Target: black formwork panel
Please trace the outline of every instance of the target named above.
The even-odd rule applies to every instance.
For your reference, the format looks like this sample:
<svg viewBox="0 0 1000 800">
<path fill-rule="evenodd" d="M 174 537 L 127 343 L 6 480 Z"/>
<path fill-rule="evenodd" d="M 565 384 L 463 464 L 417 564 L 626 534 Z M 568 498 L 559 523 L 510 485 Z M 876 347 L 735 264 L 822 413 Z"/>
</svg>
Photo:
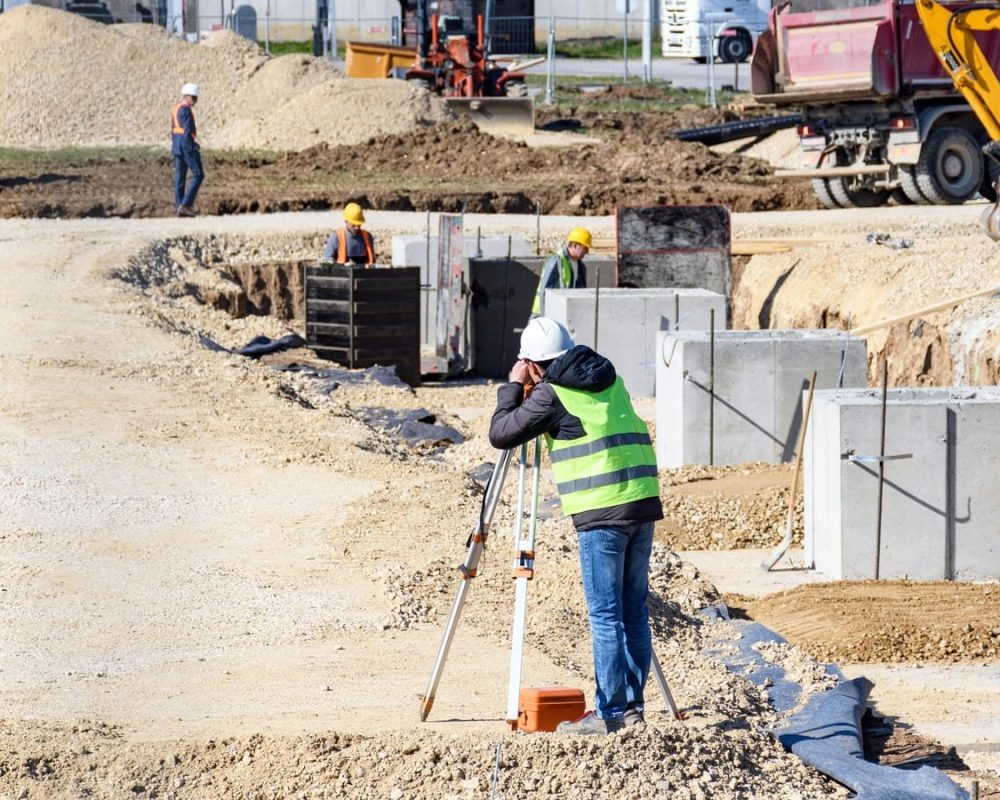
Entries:
<svg viewBox="0 0 1000 800">
<path fill-rule="evenodd" d="M 393 268 L 363 267 L 334 265 L 305 268 L 305 297 L 306 337 L 308 344 L 319 356 L 353 369 L 378 365 L 395 366 L 397 375 L 413 387 L 420 383 L 419 267 Z"/>
<path fill-rule="evenodd" d="M 703 288 L 731 298 L 732 291 L 730 214 L 726 207 L 715 205 L 690 206 L 617 207 L 616 212 L 616 232 L 618 263 L 618 284 L 622 287 L 651 288 Z"/>
<path fill-rule="evenodd" d="M 548 256 L 490 259 L 469 259 L 469 271 L 472 294 L 472 338 L 474 371 L 479 376 L 506 380 L 520 350 L 520 335 L 530 316 L 541 273 Z M 593 288 L 599 275 L 602 288 L 610 288 L 614 281 L 614 261 L 600 256 L 585 258 L 588 284 Z"/>
</svg>

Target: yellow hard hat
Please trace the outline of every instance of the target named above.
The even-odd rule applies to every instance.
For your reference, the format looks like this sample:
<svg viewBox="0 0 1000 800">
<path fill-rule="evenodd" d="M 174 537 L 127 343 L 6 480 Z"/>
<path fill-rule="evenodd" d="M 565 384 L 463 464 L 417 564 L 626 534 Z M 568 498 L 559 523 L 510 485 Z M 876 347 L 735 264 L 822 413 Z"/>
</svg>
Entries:
<svg viewBox="0 0 1000 800">
<path fill-rule="evenodd" d="M 365 218 L 362 209 L 360 205 L 352 202 L 346 205 L 344 209 L 344 215 L 343 217 L 345 221 L 354 225 L 361 225 L 365 223 Z"/>
<path fill-rule="evenodd" d="M 569 242 L 574 242 L 584 246 L 589 250 L 592 246 L 592 237 L 590 232 L 586 229 L 582 227 L 576 227 L 568 233 L 567 240 Z"/>
</svg>

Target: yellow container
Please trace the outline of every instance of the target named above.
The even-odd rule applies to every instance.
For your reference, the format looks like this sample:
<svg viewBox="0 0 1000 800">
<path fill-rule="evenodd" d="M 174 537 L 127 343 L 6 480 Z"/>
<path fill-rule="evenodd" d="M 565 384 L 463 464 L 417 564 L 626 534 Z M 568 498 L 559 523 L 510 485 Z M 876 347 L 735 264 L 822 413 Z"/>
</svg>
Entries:
<svg viewBox="0 0 1000 800">
<path fill-rule="evenodd" d="M 377 78 L 384 79 L 390 77 L 396 68 L 410 69 L 416 66 L 416 50 L 403 47 L 350 41 L 346 44 L 346 76 L 354 78 Z"/>
</svg>

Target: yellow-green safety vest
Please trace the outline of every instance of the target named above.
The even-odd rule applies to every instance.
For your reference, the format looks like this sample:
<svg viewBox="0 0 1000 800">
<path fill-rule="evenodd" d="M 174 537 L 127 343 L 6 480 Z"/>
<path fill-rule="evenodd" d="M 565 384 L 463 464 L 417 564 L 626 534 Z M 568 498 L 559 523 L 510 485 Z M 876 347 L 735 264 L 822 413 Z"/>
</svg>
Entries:
<svg viewBox="0 0 1000 800">
<path fill-rule="evenodd" d="M 645 422 L 635 412 L 622 380 L 619 376 L 609 389 L 596 393 L 550 384 L 559 400 L 569 413 L 580 419 L 586 432 L 584 436 L 570 440 L 557 440 L 546 434 L 546 439 L 564 513 L 570 515 L 660 496 L 655 454 Z"/>
<path fill-rule="evenodd" d="M 574 283 L 573 276 L 572 262 L 567 253 L 560 251 L 554 254 L 559 258 L 560 278 L 559 288 L 573 288 Z M 537 315 L 542 315 L 542 300 L 546 287 L 546 276 L 543 269 L 543 273 L 540 278 L 532 309 L 532 314 Z"/>
</svg>

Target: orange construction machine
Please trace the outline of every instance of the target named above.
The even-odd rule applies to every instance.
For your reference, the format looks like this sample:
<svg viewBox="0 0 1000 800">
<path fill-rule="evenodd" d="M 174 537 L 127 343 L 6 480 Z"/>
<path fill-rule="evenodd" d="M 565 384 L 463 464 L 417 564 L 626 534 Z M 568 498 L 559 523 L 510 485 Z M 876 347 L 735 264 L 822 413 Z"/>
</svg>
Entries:
<svg viewBox="0 0 1000 800">
<path fill-rule="evenodd" d="M 417 0 L 413 9 L 413 26 L 404 32 L 404 47 L 348 41 L 346 69 L 348 77 L 402 78 L 442 96 L 453 112 L 469 116 L 481 127 L 492 132 L 529 133 L 534 127 L 534 106 L 527 94 L 525 75 L 499 63 L 490 53 L 483 15 L 427 15 L 427 0 Z M 411 36 L 416 40 L 416 49 L 407 46 Z"/>
</svg>

